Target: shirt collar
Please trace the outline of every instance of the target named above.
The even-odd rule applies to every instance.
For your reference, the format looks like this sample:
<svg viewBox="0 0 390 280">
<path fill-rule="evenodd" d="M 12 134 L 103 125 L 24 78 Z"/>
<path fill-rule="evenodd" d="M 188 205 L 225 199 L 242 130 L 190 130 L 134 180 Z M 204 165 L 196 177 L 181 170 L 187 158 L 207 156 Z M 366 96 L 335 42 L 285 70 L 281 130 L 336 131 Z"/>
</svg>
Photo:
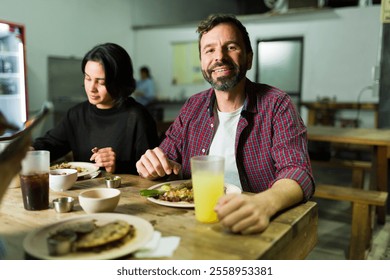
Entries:
<svg viewBox="0 0 390 280">
<path fill-rule="evenodd" d="M 255 83 L 254 83 L 248 79 L 246 79 L 245 89 L 246 97 L 244 103 L 243 111 L 249 112 L 254 114 L 258 111 L 256 106 L 257 102 L 257 94 L 254 87 L 255 85 Z"/>
<path fill-rule="evenodd" d="M 214 106 L 216 101 L 216 97 L 215 92 L 213 88 L 211 88 L 208 93 L 209 99 L 208 97 L 208 102 L 209 102 L 207 107 L 208 109 L 209 116 L 212 117 L 214 113 Z"/>
<path fill-rule="evenodd" d="M 256 101 L 256 93 L 254 90 L 254 83 L 248 79 L 246 78 L 245 92 L 246 96 L 242 112 L 256 113 L 257 112 Z M 208 93 L 208 108 L 209 116 L 212 117 L 214 113 L 214 107 L 216 100 L 215 90 L 211 87 Z"/>
</svg>

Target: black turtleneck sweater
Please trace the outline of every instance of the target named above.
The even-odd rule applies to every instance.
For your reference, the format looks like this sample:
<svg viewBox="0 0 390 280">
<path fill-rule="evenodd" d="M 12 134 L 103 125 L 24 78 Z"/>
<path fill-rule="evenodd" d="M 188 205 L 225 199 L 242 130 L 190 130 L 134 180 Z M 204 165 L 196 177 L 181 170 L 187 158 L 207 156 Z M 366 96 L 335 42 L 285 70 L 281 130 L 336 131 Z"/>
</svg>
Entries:
<svg viewBox="0 0 390 280">
<path fill-rule="evenodd" d="M 112 147 L 116 154 L 116 168 L 115 173 L 124 173 L 137 174 L 135 165 L 137 160 L 144 154 L 146 150 L 159 145 L 155 121 L 146 109 L 132 98 L 130 98 L 120 107 L 114 107 L 110 109 L 100 109 L 86 101 L 71 108 L 57 126 L 48 131 L 43 137 L 39 137 L 34 141 L 33 146 L 35 150 L 49 150 L 52 162 L 64 156 L 70 152 L 73 152 L 73 157 L 75 161 L 89 162 L 92 154 L 91 149 L 95 147 L 101 148 Z"/>
</svg>

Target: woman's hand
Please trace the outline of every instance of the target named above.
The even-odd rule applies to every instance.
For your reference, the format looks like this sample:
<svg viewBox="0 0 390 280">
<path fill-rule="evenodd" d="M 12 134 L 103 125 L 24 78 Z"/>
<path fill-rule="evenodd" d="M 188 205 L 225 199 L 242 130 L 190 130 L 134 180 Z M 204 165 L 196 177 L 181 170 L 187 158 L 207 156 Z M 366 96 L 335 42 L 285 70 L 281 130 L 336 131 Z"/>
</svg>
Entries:
<svg viewBox="0 0 390 280">
<path fill-rule="evenodd" d="M 113 173 L 115 172 L 116 164 L 115 166 L 116 158 L 116 154 L 114 150 L 110 147 L 103 148 L 99 148 L 99 149 L 96 147 L 92 149 L 93 154 L 90 159 L 91 161 L 95 161 L 95 164 L 100 167 L 104 167 L 108 173 Z"/>
</svg>

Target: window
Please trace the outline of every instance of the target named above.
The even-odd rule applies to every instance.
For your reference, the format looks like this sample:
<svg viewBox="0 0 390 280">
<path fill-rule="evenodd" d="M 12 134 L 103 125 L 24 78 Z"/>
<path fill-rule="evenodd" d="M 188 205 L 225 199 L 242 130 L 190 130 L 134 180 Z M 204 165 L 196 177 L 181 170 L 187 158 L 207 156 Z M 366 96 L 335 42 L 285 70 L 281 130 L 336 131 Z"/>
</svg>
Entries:
<svg viewBox="0 0 390 280">
<path fill-rule="evenodd" d="M 268 40 L 262 40 L 258 41 L 258 56 L 256 74 L 256 81 L 262 83 L 268 84 L 282 89 L 290 95 L 298 109 L 300 108 L 302 75 L 303 55 L 303 40 L 302 36 L 297 38 L 283 38 Z"/>
<path fill-rule="evenodd" d="M 172 83 L 173 85 L 188 84 L 200 84 L 204 82 L 203 76 L 201 71 L 199 55 L 198 48 L 198 41 L 192 42 L 173 43 L 173 72 Z"/>
</svg>

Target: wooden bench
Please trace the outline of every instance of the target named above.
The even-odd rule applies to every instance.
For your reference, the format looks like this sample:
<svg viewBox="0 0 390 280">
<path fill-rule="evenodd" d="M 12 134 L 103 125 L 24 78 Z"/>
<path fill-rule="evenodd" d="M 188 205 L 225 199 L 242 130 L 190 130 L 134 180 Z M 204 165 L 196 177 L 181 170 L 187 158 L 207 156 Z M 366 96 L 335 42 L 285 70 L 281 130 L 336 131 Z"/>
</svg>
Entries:
<svg viewBox="0 0 390 280">
<path fill-rule="evenodd" d="M 342 186 L 329 185 L 323 184 L 318 184 L 313 198 L 318 198 L 342 201 L 348 201 L 352 203 L 352 212 L 351 235 L 347 259 L 366 259 L 368 253 L 371 247 L 373 223 L 374 207 L 377 206 L 385 206 L 387 201 L 388 193 L 379 191 L 359 189 Z"/>
<path fill-rule="evenodd" d="M 311 160 L 312 166 L 315 167 L 326 167 L 333 168 L 352 169 L 352 187 L 356 188 L 363 189 L 364 185 L 365 174 L 368 170 L 370 172 L 372 167 L 372 163 L 368 161 L 346 160 L 333 158 L 327 161 L 315 160 Z"/>
</svg>

